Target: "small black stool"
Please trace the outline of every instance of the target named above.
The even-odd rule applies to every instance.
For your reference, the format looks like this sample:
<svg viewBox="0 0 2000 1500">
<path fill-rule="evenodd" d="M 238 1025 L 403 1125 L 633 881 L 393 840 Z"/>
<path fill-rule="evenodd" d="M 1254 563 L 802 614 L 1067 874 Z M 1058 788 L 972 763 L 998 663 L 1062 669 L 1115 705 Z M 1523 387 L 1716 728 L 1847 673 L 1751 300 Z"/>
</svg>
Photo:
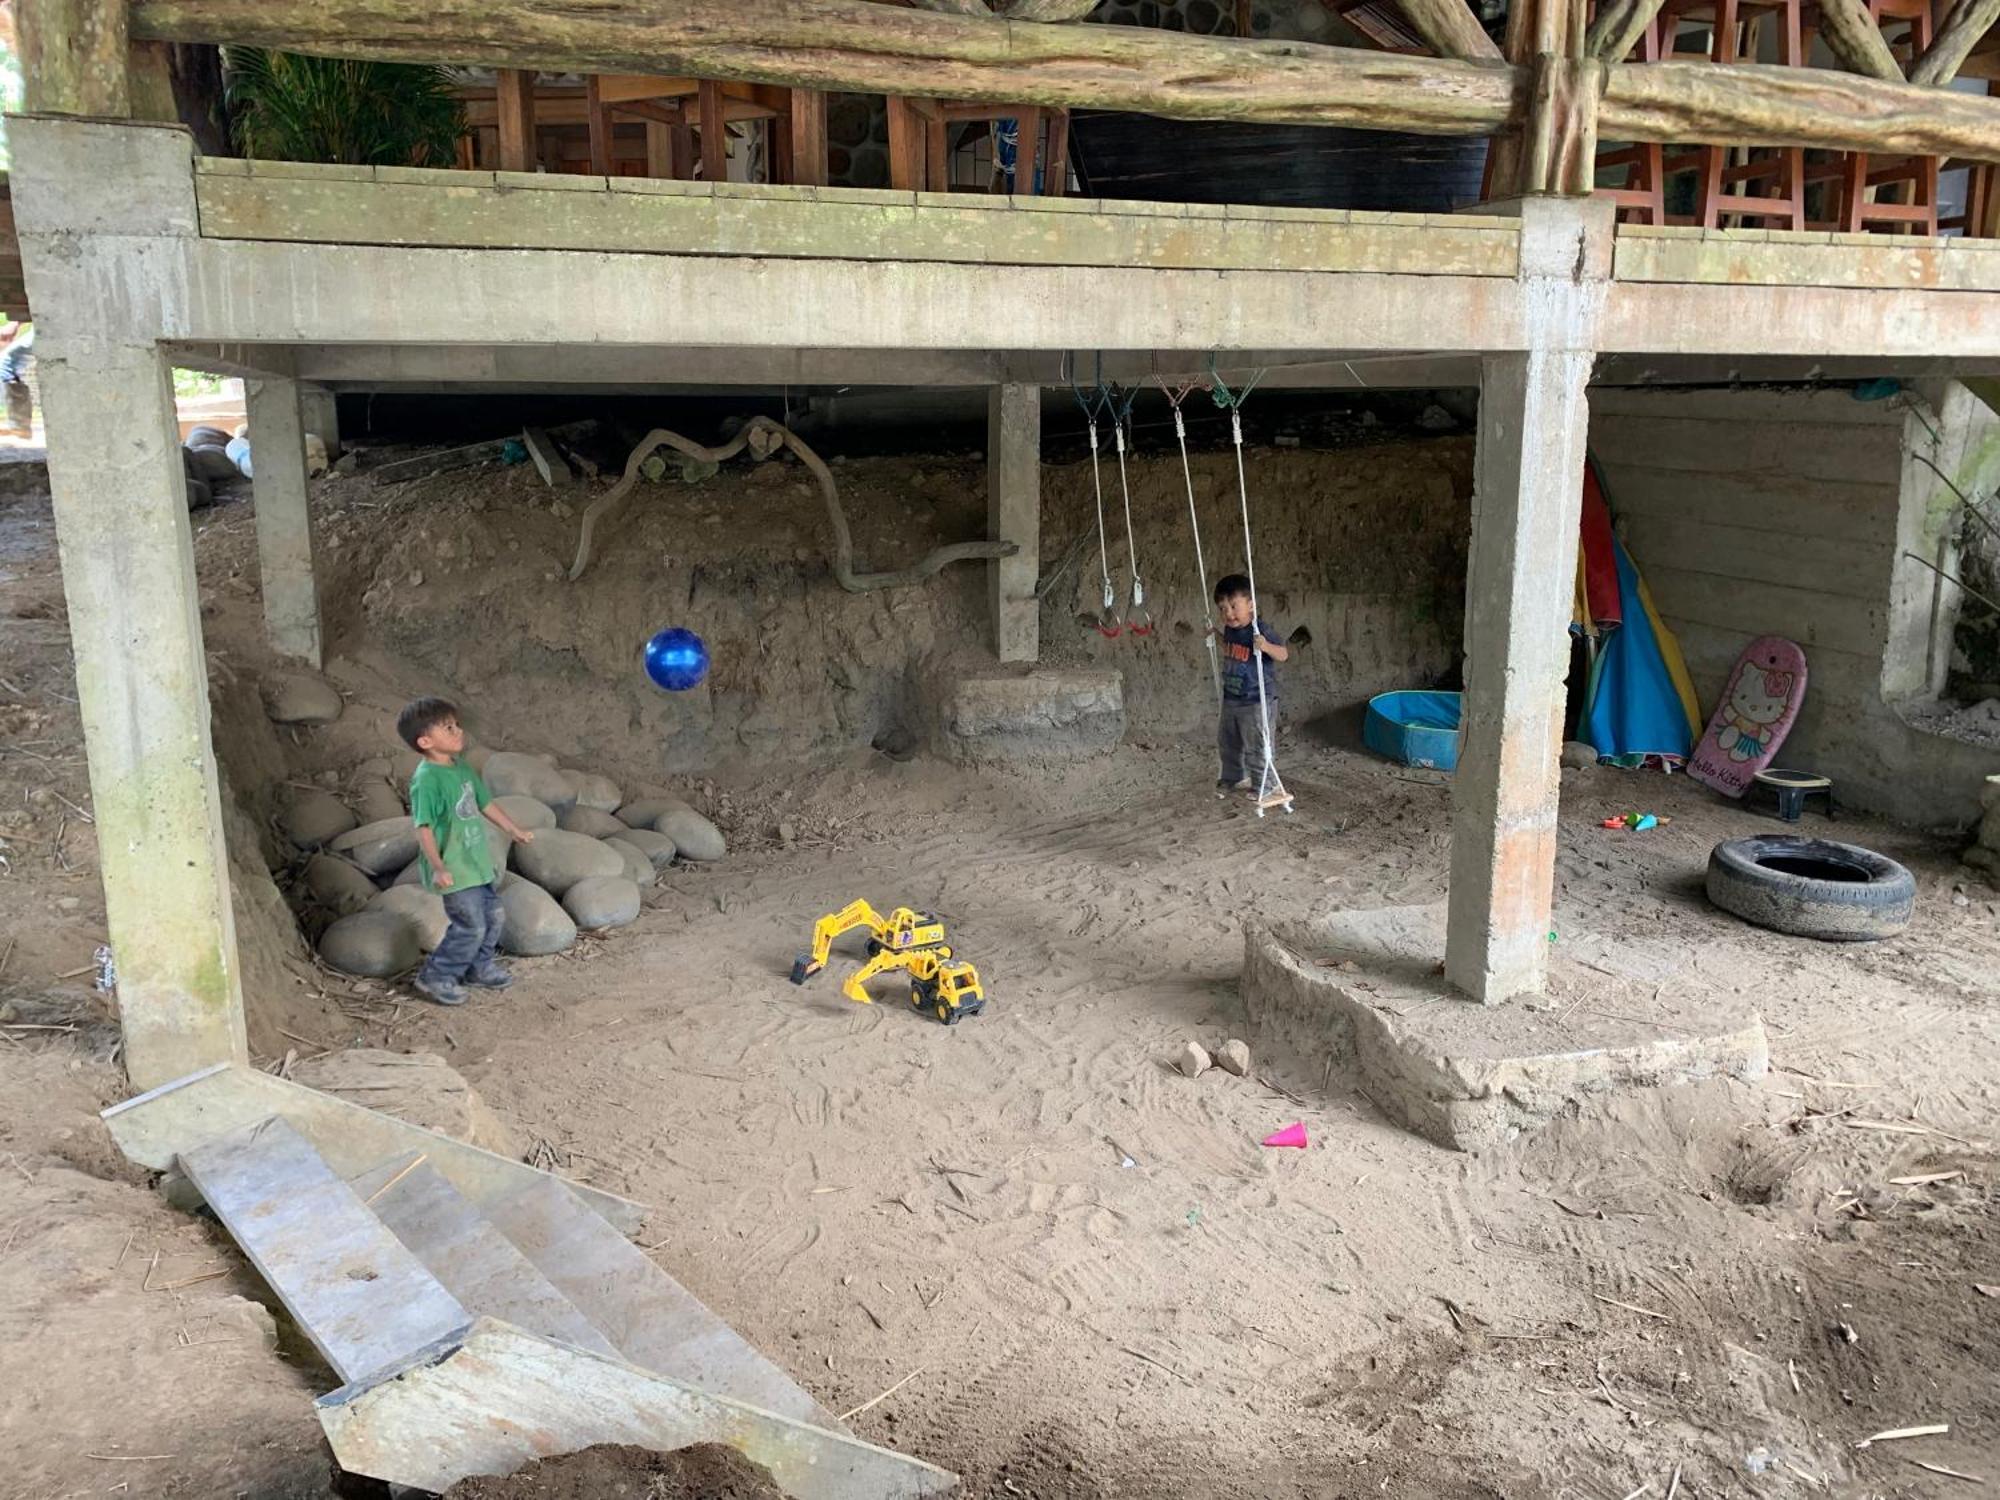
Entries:
<svg viewBox="0 0 2000 1500">
<path fill-rule="evenodd" d="M 1823 798 L 1826 816 L 1830 819 L 1836 817 L 1831 778 L 1811 772 L 1771 768 L 1755 773 L 1754 783 L 1770 790 L 1776 799 L 1778 817 L 1787 823 L 1799 821 L 1809 798 L 1816 796 Z"/>
</svg>

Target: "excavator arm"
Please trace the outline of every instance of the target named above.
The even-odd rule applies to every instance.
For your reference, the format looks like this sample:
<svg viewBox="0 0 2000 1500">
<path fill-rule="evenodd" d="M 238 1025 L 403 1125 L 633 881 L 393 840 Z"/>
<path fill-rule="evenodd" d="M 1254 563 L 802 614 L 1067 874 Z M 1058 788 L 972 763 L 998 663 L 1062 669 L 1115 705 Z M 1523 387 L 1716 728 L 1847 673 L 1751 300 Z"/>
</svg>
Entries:
<svg viewBox="0 0 2000 1500">
<path fill-rule="evenodd" d="M 810 952 L 799 956 L 795 961 L 791 974 L 792 983 L 801 985 L 826 966 L 834 940 L 849 931 L 866 926 L 879 941 L 888 924 L 866 900 L 856 900 L 839 911 L 823 917 L 815 924 Z"/>
</svg>

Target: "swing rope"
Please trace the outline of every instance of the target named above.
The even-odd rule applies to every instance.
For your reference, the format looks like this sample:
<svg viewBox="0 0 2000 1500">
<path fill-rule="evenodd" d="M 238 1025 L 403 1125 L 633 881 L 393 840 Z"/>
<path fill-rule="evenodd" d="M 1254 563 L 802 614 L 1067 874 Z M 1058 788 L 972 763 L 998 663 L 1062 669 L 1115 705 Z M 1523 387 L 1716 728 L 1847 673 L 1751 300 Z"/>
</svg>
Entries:
<svg viewBox="0 0 2000 1500">
<path fill-rule="evenodd" d="M 1176 389 L 1170 388 L 1162 378 L 1159 384 L 1171 407 L 1182 466 L 1197 568 L 1197 612 L 1208 621 L 1205 638 L 1218 705 L 1222 702 L 1222 685 L 1213 610 L 1208 596 L 1209 585 L 1203 552 L 1193 486 L 1182 403 L 1190 393 L 1201 386 L 1201 381 L 1189 380 Z"/>
<path fill-rule="evenodd" d="M 1136 389 L 1126 394 L 1121 407 L 1114 391 L 1107 396 L 1112 408 L 1115 445 L 1118 460 L 1119 478 L 1127 534 L 1131 587 L 1130 606 L 1126 614 L 1126 623 L 1135 635 L 1145 636 L 1153 634 L 1153 621 L 1145 603 L 1145 593 L 1136 558 L 1136 540 L 1132 517 L 1126 457 L 1132 408 L 1138 394 Z"/>
<path fill-rule="evenodd" d="M 1098 357 L 1100 376 L 1098 401 L 1087 399 L 1075 380 L 1072 355 L 1064 353 L 1064 370 L 1075 398 L 1086 418 L 1091 457 L 1096 523 L 1100 546 L 1100 569 L 1102 584 L 1102 608 L 1095 627 L 1108 638 L 1121 634 L 1122 625 L 1117 614 L 1115 590 L 1108 567 L 1108 553 L 1099 458 L 1100 440 L 1097 422 L 1097 407 L 1102 398 L 1101 353 Z"/>
<path fill-rule="evenodd" d="M 1260 736 L 1262 755 L 1257 801 L 1259 817 L 1270 806 L 1283 806 L 1289 811 L 1292 799 L 1284 788 L 1276 767 L 1266 686 L 1267 666 L 1255 644 L 1261 633 L 1261 618 L 1258 605 L 1240 409 L 1265 373 L 1257 370 L 1243 390 L 1233 393 L 1223 381 L 1210 357 L 1210 375 L 1215 403 L 1230 412 L 1234 450 L 1239 483 L 1239 496 L 1246 564 L 1245 571 L 1252 597 L 1251 652 L 1257 681 Z"/>
</svg>

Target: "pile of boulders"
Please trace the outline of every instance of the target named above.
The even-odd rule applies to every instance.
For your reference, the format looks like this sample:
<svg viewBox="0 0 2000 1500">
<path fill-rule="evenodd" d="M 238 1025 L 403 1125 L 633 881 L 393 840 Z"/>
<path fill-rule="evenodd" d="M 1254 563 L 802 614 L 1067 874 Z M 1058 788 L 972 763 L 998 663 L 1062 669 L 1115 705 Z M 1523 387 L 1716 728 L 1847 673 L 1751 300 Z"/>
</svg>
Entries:
<svg viewBox="0 0 2000 1500">
<path fill-rule="evenodd" d="M 581 933 L 631 924 L 641 911 L 643 893 L 674 860 L 715 861 L 727 853 L 720 830 L 685 802 L 666 793 L 627 797 L 618 784 L 605 777 L 561 767 L 555 757 L 473 748 L 465 758 L 482 774 L 497 804 L 518 827 L 535 832 L 534 842 L 519 845 L 489 823 L 486 830 L 499 878 L 495 884 L 505 913 L 502 951 L 519 956 L 553 955 L 572 947 Z M 407 778 L 384 758 L 354 768 L 341 795 L 315 787 L 292 787 L 280 817 L 284 836 L 305 855 L 301 890 L 333 919 L 320 936 L 318 950 L 325 962 L 344 973 L 385 978 L 413 969 L 442 940 L 448 924 L 441 896 L 423 888 L 416 832 L 404 802 Z"/>
</svg>

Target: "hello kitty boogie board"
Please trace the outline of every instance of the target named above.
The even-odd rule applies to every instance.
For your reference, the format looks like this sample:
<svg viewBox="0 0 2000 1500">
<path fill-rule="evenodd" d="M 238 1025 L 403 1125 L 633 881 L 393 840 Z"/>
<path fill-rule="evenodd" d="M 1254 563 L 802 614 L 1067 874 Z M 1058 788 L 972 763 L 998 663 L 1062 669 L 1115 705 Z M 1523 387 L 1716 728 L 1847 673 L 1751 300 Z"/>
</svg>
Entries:
<svg viewBox="0 0 2000 1500">
<path fill-rule="evenodd" d="M 1733 668 L 1725 692 L 1686 766 L 1688 775 L 1729 797 L 1741 798 L 1757 774 L 1768 765 L 1784 741 L 1797 716 L 1807 684 L 1807 665 L 1800 646 L 1783 637 L 1769 636 L 1757 638 L 1742 652 Z"/>
</svg>

